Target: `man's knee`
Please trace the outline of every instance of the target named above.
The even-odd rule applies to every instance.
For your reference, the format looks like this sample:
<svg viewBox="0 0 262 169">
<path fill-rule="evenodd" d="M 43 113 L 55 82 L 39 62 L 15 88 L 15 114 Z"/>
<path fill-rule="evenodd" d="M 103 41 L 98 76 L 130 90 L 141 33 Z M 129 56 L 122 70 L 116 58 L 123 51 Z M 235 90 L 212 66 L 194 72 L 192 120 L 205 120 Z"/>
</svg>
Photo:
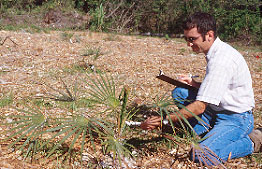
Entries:
<svg viewBox="0 0 262 169">
<path fill-rule="evenodd" d="M 183 88 L 179 87 L 176 87 L 172 92 L 172 97 L 175 103 L 176 103 L 186 106 L 195 100 L 197 93 L 193 91 Z"/>
<path fill-rule="evenodd" d="M 188 96 L 188 89 L 183 88 L 179 87 L 176 87 L 172 92 L 172 97 L 174 100 L 179 102 L 186 99 Z"/>
</svg>

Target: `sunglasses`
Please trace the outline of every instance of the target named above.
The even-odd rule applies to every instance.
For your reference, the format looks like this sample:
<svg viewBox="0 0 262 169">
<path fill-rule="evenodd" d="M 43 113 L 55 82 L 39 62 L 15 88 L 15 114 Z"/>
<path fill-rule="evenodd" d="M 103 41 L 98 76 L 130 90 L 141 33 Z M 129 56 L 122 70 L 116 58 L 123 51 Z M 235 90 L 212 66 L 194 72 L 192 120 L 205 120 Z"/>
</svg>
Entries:
<svg viewBox="0 0 262 169">
<path fill-rule="evenodd" d="M 192 43 L 200 37 L 200 36 L 196 37 L 184 37 L 185 39 L 185 41 Z"/>
</svg>

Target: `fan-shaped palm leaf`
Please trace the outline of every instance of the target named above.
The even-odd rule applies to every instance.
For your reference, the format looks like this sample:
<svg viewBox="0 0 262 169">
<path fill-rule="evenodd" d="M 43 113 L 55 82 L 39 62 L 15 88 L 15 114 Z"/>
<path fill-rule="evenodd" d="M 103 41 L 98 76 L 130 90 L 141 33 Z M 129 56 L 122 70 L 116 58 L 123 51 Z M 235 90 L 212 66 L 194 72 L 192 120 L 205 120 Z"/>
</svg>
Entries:
<svg viewBox="0 0 262 169">
<path fill-rule="evenodd" d="M 205 146 L 200 145 L 198 142 L 192 141 L 192 145 L 193 161 L 197 161 L 195 160 L 197 159 L 201 166 L 218 166 L 220 168 L 226 168 L 223 164 L 224 161 L 217 156 L 214 152 L 207 147 Z"/>
<path fill-rule="evenodd" d="M 83 115 L 73 115 L 72 117 L 64 118 L 59 118 L 55 123 L 54 127 L 47 129 L 46 132 L 56 132 L 55 134 L 51 136 L 51 138 L 46 141 L 42 146 L 43 147 L 53 140 L 57 137 L 62 137 L 62 138 L 48 153 L 47 157 L 51 156 L 54 152 L 55 150 L 59 148 L 59 146 L 66 142 L 69 138 L 73 137 L 73 140 L 70 140 L 71 144 L 70 144 L 68 152 L 72 152 L 71 151 L 74 147 L 75 143 L 79 140 L 80 140 L 81 146 L 81 150 L 80 152 L 82 157 L 84 146 L 90 140 L 93 144 L 93 137 L 92 132 L 98 132 L 96 133 L 102 132 L 101 128 L 102 127 L 98 125 L 103 123 L 100 120 L 93 118 L 84 117 Z M 89 140 L 87 142 L 86 137 L 89 136 Z M 95 147 L 94 144 L 93 147 Z"/>
<path fill-rule="evenodd" d="M 20 151 L 24 152 L 27 145 L 29 145 L 27 150 L 27 154 L 26 156 L 32 151 L 33 145 L 45 131 L 43 129 L 44 127 L 47 123 L 47 116 L 44 111 L 43 113 L 38 109 L 27 106 L 27 110 L 15 108 L 19 113 L 24 113 L 20 115 L 10 115 L 5 118 L 8 118 L 13 120 L 10 122 L 4 123 L 1 125 L 5 125 L 11 127 L 11 129 L 4 132 L 3 134 L 6 133 L 10 133 L 10 135 L 2 141 L 5 141 L 10 139 L 15 140 L 8 147 L 12 147 L 22 140 L 24 141 L 24 143 L 18 147 Z"/>
<path fill-rule="evenodd" d="M 125 139 L 117 138 L 111 135 L 106 135 L 108 136 L 103 137 L 104 142 L 102 142 L 102 145 L 104 145 L 107 153 L 109 152 L 113 152 L 113 159 L 116 159 L 116 157 L 118 158 L 120 165 L 122 160 L 121 157 L 126 156 L 132 156 L 132 153 L 129 148 L 134 148 L 134 146 L 130 144 L 127 143 Z"/>
<path fill-rule="evenodd" d="M 93 103 L 102 105 L 107 106 L 108 110 L 114 110 L 118 108 L 120 104 L 120 100 L 116 97 L 116 88 L 115 83 L 112 77 L 110 78 L 107 76 L 103 77 L 100 73 L 99 76 L 101 78 L 97 78 L 96 80 L 90 78 L 91 83 L 89 84 L 90 90 L 88 93 L 90 94 L 91 98 L 92 99 L 90 99 Z"/>
<path fill-rule="evenodd" d="M 49 93 L 50 96 L 48 98 L 58 101 L 71 102 L 76 101 L 77 93 L 77 81 L 75 81 L 75 83 L 73 87 L 72 91 L 70 90 L 68 86 L 62 78 L 56 77 L 60 82 L 61 80 L 62 85 L 64 89 L 64 91 L 62 90 L 57 89 L 51 86 L 46 84 L 46 86 L 55 92 L 57 93 Z"/>
</svg>

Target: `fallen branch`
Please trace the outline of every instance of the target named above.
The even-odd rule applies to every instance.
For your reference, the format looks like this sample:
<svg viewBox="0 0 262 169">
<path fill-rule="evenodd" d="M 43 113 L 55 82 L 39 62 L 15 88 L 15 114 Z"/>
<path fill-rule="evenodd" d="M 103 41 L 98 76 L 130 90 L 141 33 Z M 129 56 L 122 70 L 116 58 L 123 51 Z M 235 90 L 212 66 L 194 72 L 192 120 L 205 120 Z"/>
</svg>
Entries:
<svg viewBox="0 0 262 169">
<path fill-rule="evenodd" d="M 5 41 L 8 39 L 16 45 L 18 46 L 18 44 L 11 39 L 10 36 L 8 36 L 3 40 L 4 41 L 0 43 L 1 46 L 4 45 Z"/>
</svg>

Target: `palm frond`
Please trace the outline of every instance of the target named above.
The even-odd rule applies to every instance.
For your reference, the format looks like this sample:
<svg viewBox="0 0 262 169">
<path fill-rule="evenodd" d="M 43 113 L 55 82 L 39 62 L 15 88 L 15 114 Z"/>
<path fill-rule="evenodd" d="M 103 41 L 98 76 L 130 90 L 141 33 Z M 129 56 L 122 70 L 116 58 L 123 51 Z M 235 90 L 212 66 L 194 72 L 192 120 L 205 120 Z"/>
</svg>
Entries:
<svg viewBox="0 0 262 169">
<path fill-rule="evenodd" d="M 105 74 L 106 77 L 103 77 L 100 73 L 98 78 L 96 80 L 89 78 L 91 82 L 90 84 L 89 82 L 90 91 L 87 92 L 91 95 L 90 101 L 91 99 L 94 103 L 106 106 L 111 110 L 114 110 L 119 107 L 120 103 L 120 101 L 116 96 L 115 84 L 113 79 L 111 76 L 110 80 Z"/>
<path fill-rule="evenodd" d="M 129 148 L 134 148 L 133 145 L 128 144 L 124 139 L 113 137 L 115 136 L 109 135 L 105 137 L 104 136 L 103 140 L 106 140 L 102 142 L 102 145 L 105 146 L 106 153 L 112 152 L 113 154 L 113 159 L 115 160 L 117 157 L 120 165 L 121 163 L 121 158 L 124 156 L 133 156 L 133 155 Z"/>
<path fill-rule="evenodd" d="M 69 152 L 73 149 L 76 142 L 79 141 L 81 142 L 81 149 L 80 153 L 82 154 L 84 145 L 93 138 L 92 131 L 96 132 L 100 131 L 102 127 L 98 124 L 102 124 L 103 123 L 98 121 L 100 120 L 93 118 L 89 118 L 82 115 L 74 115 L 69 118 L 66 118 L 58 119 L 58 122 L 56 122 L 56 126 L 54 126 L 45 131 L 50 132 L 57 132 L 50 137 L 41 147 L 47 146 L 46 145 L 57 137 L 61 137 L 62 138 L 48 153 L 47 157 L 50 157 L 54 152 L 54 151 L 58 149 L 60 145 L 64 144 L 69 138 L 73 137 L 73 141 L 71 141 L 68 152 Z M 87 134 L 88 135 L 90 139 L 86 140 L 86 139 Z M 81 139 L 82 136 L 82 141 Z"/>
<path fill-rule="evenodd" d="M 208 166 L 206 167 L 214 166 L 218 166 L 220 168 L 226 168 L 223 164 L 224 161 L 217 156 L 214 152 L 207 147 L 205 146 L 200 145 L 198 142 L 192 142 L 192 145 L 193 161 L 198 161 L 201 167 L 202 166 Z"/>
<path fill-rule="evenodd" d="M 153 104 L 149 107 L 151 107 L 158 110 L 157 113 L 160 115 L 161 119 L 161 129 L 162 127 L 162 126 L 164 118 L 167 114 L 167 111 L 168 113 L 170 107 L 174 105 L 173 101 L 170 96 L 166 93 L 160 97 L 158 96 L 156 96 L 156 99 L 155 99 Z"/>
<path fill-rule="evenodd" d="M 62 78 L 57 77 L 58 80 L 61 81 L 63 87 L 65 91 L 61 90 L 55 88 L 50 85 L 46 84 L 44 84 L 54 92 L 56 93 L 50 93 L 48 94 L 51 95 L 46 97 L 57 101 L 71 102 L 76 101 L 77 93 L 77 82 L 75 79 L 75 83 L 73 87 L 72 91 L 70 90 L 68 86 Z"/>
<path fill-rule="evenodd" d="M 28 147 L 26 152 L 28 152 L 25 154 L 29 154 L 32 150 L 31 148 L 35 141 L 39 139 L 39 136 L 45 133 L 45 131 L 43 131 L 44 126 L 48 125 L 47 124 L 47 119 L 48 119 L 45 113 L 40 111 L 41 110 L 37 110 L 37 108 L 33 108 L 28 105 L 26 106 L 27 110 L 15 108 L 19 113 L 24 113 L 24 115 L 10 115 L 5 117 L 7 118 L 11 118 L 13 122 L 9 123 L 3 123 L 2 125 L 8 126 L 12 128 L 9 130 L 7 130 L 3 133 L 8 133 L 11 135 L 0 141 L 5 141 L 11 139 L 13 140 L 9 147 L 12 147 L 22 140 L 24 140 L 22 145 L 17 148 L 21 151 L 25 153 L 26 147 Z"/>
</svg>

